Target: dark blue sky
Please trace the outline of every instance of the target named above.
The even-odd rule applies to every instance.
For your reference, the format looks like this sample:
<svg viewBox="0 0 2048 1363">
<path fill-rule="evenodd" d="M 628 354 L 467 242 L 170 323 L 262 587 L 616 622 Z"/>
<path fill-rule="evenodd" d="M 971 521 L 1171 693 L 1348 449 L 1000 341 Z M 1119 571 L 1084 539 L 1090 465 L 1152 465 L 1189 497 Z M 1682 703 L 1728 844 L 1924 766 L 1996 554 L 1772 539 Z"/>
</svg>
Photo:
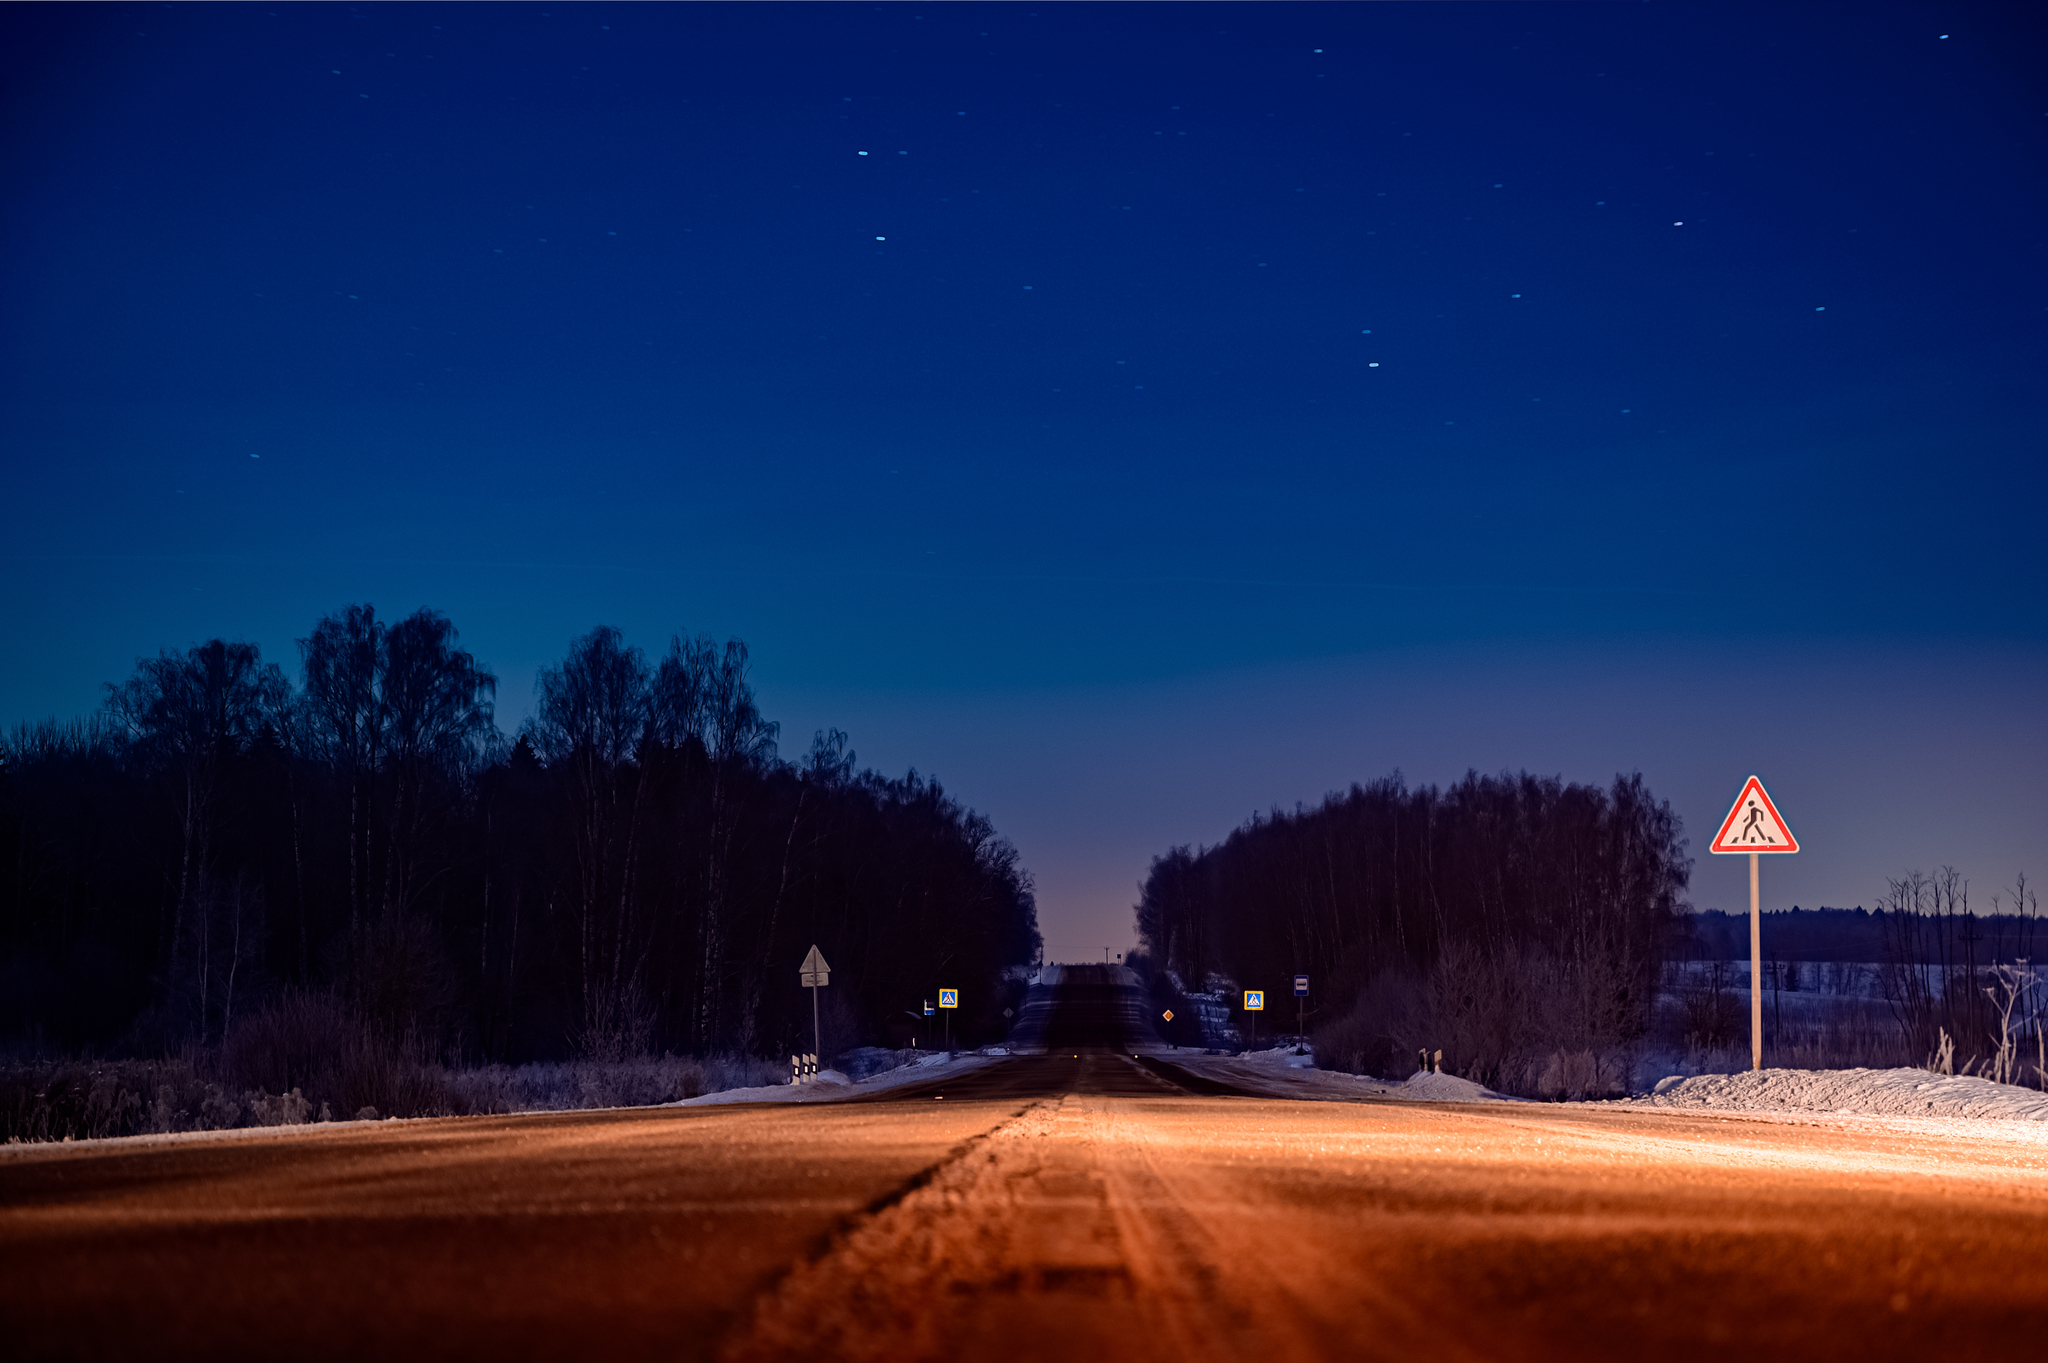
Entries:
<svg viewBox="0 0 2048 1363">
<path fill-rule="evenodd" d="M 1830 902 L 1864 902 L 1907 865 L 1953 861 L 1987 886 L 2048 865 L 2048 573 L 2042 548 L 2048 117 L 2042 25 L 2029 6 L 1620 4 L 1391 6 L 8 6 L 0 17 L 6 532 L 2 714 L 79 713 L 141 653 L 219 633 L 254 638 L 283 663 L 314 617 L 349 600 L 443 608 L 502 676 L 506 728 L 526 713 L 533 671 L 598 620 L 657 648 L 674 628 L 743 635 L 791 747 L 836 722 L 868 762 L 933 770 L 1015 836 L 1040 880 L 1051 955 L 1124 942 L 1132 883 L 1166 841 L 1215 840 L 1247 812 L 1402 765 L 1417 780 L 1522 764 L 1590 780 L 1637 768 L 1680 805 L 1699 851 L 1744 775 L 1760 770 L 1814 852 L 1780 882 Z M 1703 864 L 1700 903 L 1735 899 Z"/>
</svg>

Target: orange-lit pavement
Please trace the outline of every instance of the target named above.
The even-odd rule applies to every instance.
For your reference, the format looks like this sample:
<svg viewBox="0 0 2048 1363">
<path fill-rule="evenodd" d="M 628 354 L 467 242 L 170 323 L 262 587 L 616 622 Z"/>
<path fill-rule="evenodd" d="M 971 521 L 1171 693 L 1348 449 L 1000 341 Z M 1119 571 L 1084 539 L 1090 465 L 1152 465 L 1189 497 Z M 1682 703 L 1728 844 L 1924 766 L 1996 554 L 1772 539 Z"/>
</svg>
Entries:
<svg viewBox="0 0 2048 1363">
<path fill-rule="evenodd" d="M 2048 1327 L 2048 1144 L 1944 1140 L 1648 1112 L 1293 1102 L 1181 1094 L 1120 1056 L 1020 1058 L 939 1090 L 809 1109 L 736 1108 L 444 1121 L 142 1146 L 19 1149 L 0 1155 L 0 1312 L 15 1355 L 254 1354 L 453 1356 L 1172 1359 L 1629 1357 L 2031 1357 Z"/>
</svg>

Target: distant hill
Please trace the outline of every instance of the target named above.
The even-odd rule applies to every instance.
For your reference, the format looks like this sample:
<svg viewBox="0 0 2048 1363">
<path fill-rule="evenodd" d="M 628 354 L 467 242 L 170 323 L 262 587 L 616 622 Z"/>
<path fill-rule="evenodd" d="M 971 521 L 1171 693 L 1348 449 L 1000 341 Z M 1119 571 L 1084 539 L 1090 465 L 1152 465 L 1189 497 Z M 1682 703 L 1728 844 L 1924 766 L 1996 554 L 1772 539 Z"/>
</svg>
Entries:
<svg viewBox="0 0 2048 1363">
<path fill-rule="evenodd" d="M 1761 942 L 1766 960 L 1878 962 L 1885 959 L 1885 913 L 1864 910 L 1823 907 L 1807 911 L 1796 906 L 1788 911 L 1765 911 L 1761 916 Z M 1678 960 L 1748 960 L 1748 914 L 1708 910 L 1682 916 L 1672 955 Z M 1982 915 L 1974 918 L 1979 959 L 1986 963 L 2020 956 L 2023 941 L 2039 951 L 2048 951 L 2048 933 L 2035 934 L 2035 922 L 2010 915 Z"/>
</svg>

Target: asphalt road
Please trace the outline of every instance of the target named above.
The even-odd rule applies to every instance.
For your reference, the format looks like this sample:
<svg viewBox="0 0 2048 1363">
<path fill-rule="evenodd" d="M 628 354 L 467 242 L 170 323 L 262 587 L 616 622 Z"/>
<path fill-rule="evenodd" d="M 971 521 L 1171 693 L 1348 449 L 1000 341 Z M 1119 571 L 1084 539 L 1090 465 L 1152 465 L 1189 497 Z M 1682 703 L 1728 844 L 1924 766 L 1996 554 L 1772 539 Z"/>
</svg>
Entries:
<svg viewBox="0 0 2048 1363">
<path fill-rule="evenodd" d="M 1348 1358 L 2023 1358 L 2041 1355 L 2048 1333 L 2048 1147 L 1583 1107 L 1493 1108 L 1289 1101 L 1188 1092 L 1173 1070 L 1080 1042 L 1086 1010 L 1127 1011 L 1113 996 L 1054 1006 L 1046 1036 L 1069 1047 L 884 1097 L 809 1107 L 743 1106 L 368 1124 L 210 1138 L 0 1149 L 0 1352 L 9 1357 L 488 1357 L 1208 1360 Z"/>
</svg>

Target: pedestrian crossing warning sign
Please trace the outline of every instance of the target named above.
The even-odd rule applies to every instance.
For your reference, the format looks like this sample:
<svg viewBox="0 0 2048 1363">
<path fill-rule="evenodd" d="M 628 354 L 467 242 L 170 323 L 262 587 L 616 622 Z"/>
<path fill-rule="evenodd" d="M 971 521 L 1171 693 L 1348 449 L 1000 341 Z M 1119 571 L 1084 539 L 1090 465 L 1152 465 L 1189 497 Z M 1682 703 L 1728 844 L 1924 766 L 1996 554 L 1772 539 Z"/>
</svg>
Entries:
<svg viewBox="0 0 2048 1363">
<path fill-rule="evenodd" d="M 1799 852 L 1799 844 L 1756 776 L 1750 776 L 1709 849 L 1712 854 L 1775 853 L 1782 854 Z"/>
<path fill-rule="evenodd" d="M 1246 1011 L 1263 1011 L 1263 990 L 1247 990 L 1244 994 L 1244 1007 Z"/>
</svg>

